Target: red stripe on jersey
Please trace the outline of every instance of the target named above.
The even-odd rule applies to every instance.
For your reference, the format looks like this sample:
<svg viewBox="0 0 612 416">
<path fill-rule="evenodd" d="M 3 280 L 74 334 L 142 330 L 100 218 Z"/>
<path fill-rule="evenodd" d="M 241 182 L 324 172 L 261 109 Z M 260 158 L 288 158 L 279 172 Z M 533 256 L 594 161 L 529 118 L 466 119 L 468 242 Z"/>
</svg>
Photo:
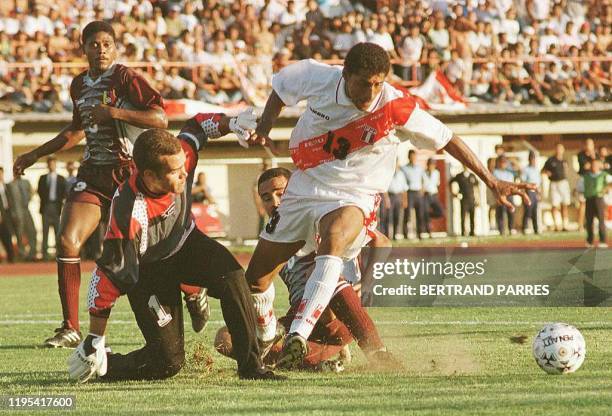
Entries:
<svg viewBox="0 0 612 416">
<path fill-rule="evenodd" d="M 114 305 L 116 300 L 120 295 L 120 291 L 118 289 L 108 278 L 103 271 L 96 267 L 90 285 L 88 299 L 88 307 L 90 315 L 108 317 L 109 311 Z"/>
<path fill-rule="evenodd" d="M 216 123 L 219 123 L 223 116 L 223 114 L 219 113 L 198 113 L 193 117 L 197 123 L 201 124 L 203 122 L 210 119 L 212 121 Z"/>
<path fill-rule="evenodd" d="M 197 165 L 198 157 L 196 150 L 185 140 L 180 140 L 181 145 L 185 153 L 186 157 L 185 168 L 188 173 L 193 171 Z"/>
<path fill-rule="evenodd" d="M 323 163 L 338 159 L 343 160 L 351 153 L 373 144 L 387 136 L 391 130 L 397 126 L 404 125 L 408 120 L 416 105 L 416 100 L 411 96 L 406 94 L 387 103 L 379 109 L 336 130 L 302 141 L 297 148 L 290 149 L 291 156 L 296 166 L 303 170 L 315 167 Z"/>
</svg>

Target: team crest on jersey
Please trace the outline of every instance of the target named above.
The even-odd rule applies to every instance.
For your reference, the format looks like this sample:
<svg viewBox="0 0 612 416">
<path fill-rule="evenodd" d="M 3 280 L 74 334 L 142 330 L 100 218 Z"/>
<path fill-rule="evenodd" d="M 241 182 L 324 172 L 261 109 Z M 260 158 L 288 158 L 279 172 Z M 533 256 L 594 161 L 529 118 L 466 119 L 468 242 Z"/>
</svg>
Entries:
<svg viewBox="0 0 612 416">
<path fill-rule="evenodd" d="M 364 126 L 364 130 L 361 137 L 361 141 L 365 142 L 366 143 L 371 144 L 376 136 L 378 130 L 368 125 Z"/>
<path fill-rule="evenodd" d="M 102 100 L 102 104 L 108 105 L 113 104 L 116 100 L 116 95 L 113 89 L 109 91 L 104 91 L 103 93 Z"/>
</svg>

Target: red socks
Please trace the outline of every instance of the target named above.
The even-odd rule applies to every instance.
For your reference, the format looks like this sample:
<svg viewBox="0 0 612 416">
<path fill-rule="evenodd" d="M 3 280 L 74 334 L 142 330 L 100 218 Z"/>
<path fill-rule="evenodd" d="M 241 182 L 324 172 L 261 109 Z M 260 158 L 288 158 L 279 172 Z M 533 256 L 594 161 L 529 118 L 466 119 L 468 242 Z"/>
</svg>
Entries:
<svg viewBox="0 0 612 416">
<path fill-rule="evenodd" d="M 357 341 L 360 348 L 366 352 L 380 349 L 385 347 L 372 320 L 362 305 L 359 297 L 351 286 L 346 286 L 335 295 L 330 302 L 330 307 L 340 321 L 346 325 L 351 333 Z"/>
<path fill-rule="evenodd" d="M 81 277 L 80 262 L 80 258 L 61 258 L 57 257 L 58 273 L 58 286 L 62 309 L 64 324 L 75 330 L 79 331 L 80 328 L 78 315 L 79 305 L 79 293 Z"/>
</svg>

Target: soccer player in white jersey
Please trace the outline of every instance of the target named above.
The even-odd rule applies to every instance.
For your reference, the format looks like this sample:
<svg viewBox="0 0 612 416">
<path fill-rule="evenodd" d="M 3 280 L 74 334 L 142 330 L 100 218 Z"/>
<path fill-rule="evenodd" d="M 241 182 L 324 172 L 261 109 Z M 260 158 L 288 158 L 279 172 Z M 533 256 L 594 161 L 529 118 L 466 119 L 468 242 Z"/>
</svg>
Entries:
<svg viewBox="0 0 612 416">
<path fill-rule="evenodd" d="M 269 138 L 269 133 L 282 108 L 307 99 L 307 106 L 292 133 L 289 148 L 293 160 L 298 169 L 292 176 L 279 208 L 261 234 L 246 274 L 250 284 L 258 317 L 257 333 L 260 341 L 265 342 L 274 337 L 276 325 L 273 309 L 274 290 L 272 283 L 277 267 L 285 262 L 301 248 L 309 253 L 315 234 L 319 237 L 315 267 L 306 286 L 301 304 L 291 326 L 279 364 L 290 367 L 300 364 L 307 351 L 306 342 L 318 318 L 329 302 L 342 271 L 343 261 L 356 255 L 367 237 L 364 223 L 374 214 L 376 195 L 386 190 L 394 172 L 399 141 L 394 130 L 403 130 L 415 146 L 435 150 L 443 149 L 478 175 L 495 195 L 499 203 L 511 207 L 507 198 L 511 195 L 520 195 L 525 203 L 529 203 L 526 190 L 534 188 L 532 184 L 517 184 L 497 180 L 483 165 L 469 147 L 444 124 L 418 107 L 415 98 L 385 82 L 390 66 L 388 54 L 380 47 L 371 43 L 360 43 L 351 48 L 345 59 L 344 67 L 324 65 L 313 60 L 304 60 L 285 67 L 272 80 L 273 89 L 255 133 L 250 137 L 250 142 L 275 147 Z"/>
</svg>

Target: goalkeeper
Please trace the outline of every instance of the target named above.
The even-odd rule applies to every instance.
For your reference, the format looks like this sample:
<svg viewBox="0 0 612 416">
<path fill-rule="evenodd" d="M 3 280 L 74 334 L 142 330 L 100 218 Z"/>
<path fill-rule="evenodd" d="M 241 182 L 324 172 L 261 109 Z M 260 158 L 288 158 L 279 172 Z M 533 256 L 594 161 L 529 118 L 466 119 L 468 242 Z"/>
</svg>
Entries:
<svg viewBox="0 0 612 416">
<path fill-rule="evenodd" d="M 163 129 L 152 129 L 140 134 L 133 151 L 137 172 L 121 185 L 113 199 L 108 230 L 105 237 L 103 253 L 98 262 L 89 286 L 88 303 L 90 315 L 90 332 L 68 360 L 70 377 L 84 383 L 94 377 L 113 380 L 163 379 L 178 374 L 185 360 L 182 307 L 179 287 L 181 283 L 207 288 L 210 295 L 220 299 L 223 316 L 230 332 L 238 365 L 238 376 L 243 379 L 279 379 L 276 375 L 263 367 L 255 332 L 256 318 L 243 270 L 227 249 L 198 230 L 191 215 L 191 186 L 200 148 L 211 138 L 217 138 L 233 131 L 243 140 L 255 126 L 255 115 L 248 111 L 233 119 L 220 114 L 199 114 L 187 122 L 177 138 Z M 107 353 L 105 349 L 105 332 L 109 316 L 116 299 L 126 293 L 137 322 L 146 342 L 144 347 L 124 355 Z"/>
</svg>

